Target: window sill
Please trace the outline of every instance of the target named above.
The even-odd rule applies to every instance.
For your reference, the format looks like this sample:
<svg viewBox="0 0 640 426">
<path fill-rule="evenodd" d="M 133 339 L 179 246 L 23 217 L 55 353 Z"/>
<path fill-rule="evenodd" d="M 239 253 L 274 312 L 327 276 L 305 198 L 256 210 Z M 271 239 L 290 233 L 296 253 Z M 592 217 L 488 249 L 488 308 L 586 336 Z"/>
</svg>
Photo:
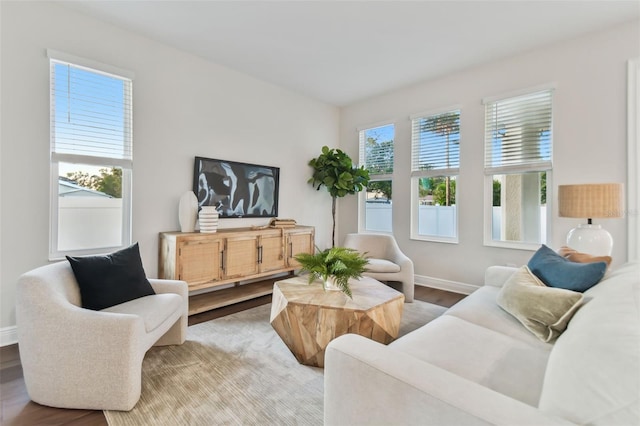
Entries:
<svg viewBox="0 0 640 426">
<path fill-rule="evenodd" d="M 504 248 L 522 250 L 530 251 L 534 251 L 538 250 L 543 243 L 530 243 L 510 241 L 502 241 L 488 240 L 490 241 L 485 240 L 483 245 L 486 247 Z"/>
<path fill-rule="evenodd" d="M 428 242 L 432 242 L 450 244 L 458 244 L 459 242 L 458 238 L 446 237 L 441 237 L 421 235 L 411 235 L 410 238 L 411 240 Z"/>
</svg>

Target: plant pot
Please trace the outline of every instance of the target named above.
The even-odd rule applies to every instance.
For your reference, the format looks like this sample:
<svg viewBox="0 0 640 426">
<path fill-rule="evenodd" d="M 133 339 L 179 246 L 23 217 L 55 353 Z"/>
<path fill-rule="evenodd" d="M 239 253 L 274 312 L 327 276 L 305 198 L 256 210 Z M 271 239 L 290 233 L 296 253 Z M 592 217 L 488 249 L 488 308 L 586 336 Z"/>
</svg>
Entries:
<svg viewBox="0 0 640 426">
<path fill-rule="evenodd" d="M 323 286 L 324 290 L 329 291 L 342 291 L 342 290 L 335 282 L 335 278 L 336 277 L 330 276 L 326 278 L 328 279 L 323 280 Z"/>
</svg>

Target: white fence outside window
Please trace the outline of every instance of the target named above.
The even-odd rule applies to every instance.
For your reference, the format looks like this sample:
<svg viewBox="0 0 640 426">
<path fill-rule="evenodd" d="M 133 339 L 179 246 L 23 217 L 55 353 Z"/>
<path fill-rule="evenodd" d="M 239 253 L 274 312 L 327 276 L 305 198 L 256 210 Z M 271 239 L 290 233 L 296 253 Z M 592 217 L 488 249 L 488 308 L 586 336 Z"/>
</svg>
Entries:
<svg viewBox="0 0 640 426">
<path fill-rule="evenodd" d="M 119 247 L 122 243 L 122 199 L 102 197 L 72 197 L 58 197 L 59 208 L 58 219 L 59 223 L 58 230 L 58 242 L 60 250 L 85 249 L 100 247 Z"/>
<path fill-rule="evenodd" d="M 457 206 L 443 206 L 421 205 L 419 208 L 419 235 L 445 237 L 456 237 L 455 233 L 457 218 Z M 380 203 L 366 203 L 366 223 L 368 231 L 392 232 L 391 222 L 392 220 L 392 204 Z M 501 207 L 493 207 L 492 224 L 492 238 L 497 241 L 501 240 Z M 546 206 L 540 206 L 540 226 L 542 239 L 542 243 L 546 243 Z"/>
</svg>

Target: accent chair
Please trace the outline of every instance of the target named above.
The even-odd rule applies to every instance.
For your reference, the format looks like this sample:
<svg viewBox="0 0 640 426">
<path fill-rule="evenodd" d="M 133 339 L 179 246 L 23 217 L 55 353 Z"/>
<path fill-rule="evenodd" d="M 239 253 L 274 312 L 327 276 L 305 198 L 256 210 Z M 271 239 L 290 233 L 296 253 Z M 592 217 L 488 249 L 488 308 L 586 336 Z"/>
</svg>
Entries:
<svg viewBox="0 0 640 426">
<path fill-rule="evenodd" d="M 367 265 L 367 270 L 363 275 L 373 278 L 382 282 L 400 282 L 402 286 L 401 290 L 405 297 L 405 303 L 413 302 L 414 298 L 414 265 L 410 258 L 405 255 L 400 249 L 395 239 L 392 235 L 380 234 L 366 234 L 352 233 L 346 235 L 343 246 L 357 250 L 362 254 L 366 254 L 369 260 L 369 265 Z"/>
<path fill-rule="evenodd" d="M 41 267 L 26 273 L 19 278 L 17 286 L 16 315 L 20 355 L 27 391 L 33 401 L 43 405 L 62 408 L 127 411 L 132 409 L 140 398 L 142 361 L 147 350 L 153 346 L 182 344 L 186 338 L 188 313 L 188 288 L 184 281 L 148 279 L 156 294 L 142 297 L 101 310 L 82 309 L 80 290 L 70 263 L 64 261 Z"/>
</svg>

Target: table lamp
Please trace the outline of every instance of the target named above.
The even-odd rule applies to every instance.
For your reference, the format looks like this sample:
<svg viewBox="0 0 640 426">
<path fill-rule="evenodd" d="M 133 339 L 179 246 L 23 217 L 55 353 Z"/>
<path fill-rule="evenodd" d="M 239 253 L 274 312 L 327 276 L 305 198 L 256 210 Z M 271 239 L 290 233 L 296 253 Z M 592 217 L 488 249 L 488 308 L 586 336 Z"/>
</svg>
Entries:
<svg viewBox="0 0 640 426">
<path fill-rule="evenodd" d="M 587 218 L 587 224 L 581 224 L 576 228 L 572 229 L 567 235 L 567 245 L 577 251 L 597 256 L 611 256 L 613 241 L 610 233 L 598 225 L 592 223 L 592 218 L 617 218 L 622 217 L 623 185 L 618 183 L 607 183 L 603 184 L 559 185 L 558 190 L 559 217 Z"/>
</svg>

